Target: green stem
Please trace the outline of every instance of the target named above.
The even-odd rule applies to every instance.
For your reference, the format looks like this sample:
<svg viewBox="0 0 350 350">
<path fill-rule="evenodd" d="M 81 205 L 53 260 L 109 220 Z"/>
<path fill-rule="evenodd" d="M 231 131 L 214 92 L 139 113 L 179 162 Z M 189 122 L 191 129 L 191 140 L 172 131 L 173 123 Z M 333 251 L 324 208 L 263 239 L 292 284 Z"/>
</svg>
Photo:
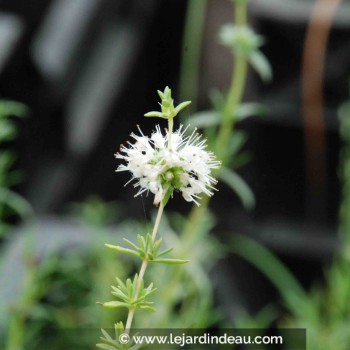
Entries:
<svg viewBox="0 0 350 350">
<path fill-rule="evenodd" d="M 235 121 L 234 116 L 243 96 L 247 77 L 248 63 L 245 56 L 236 54 L 235 57 L 232 78 L 223 113 L 223 122 L 220 127 L 218 134 L 216 145 L 216 156 L 223 161 L 224 165 L 227 160 L 225 156 L 226 150 L 227 149 L 230 137 L 234 128 Z M 247 26 L 247 7 L 246 3 L 240 2 L 236 2 L 234 15 L 235 19 L 235 25 L 242 27 Z"/>
<path fill-rule="evenodd" d="M 148 265 L 148 261 L 146 258 L 142 263 L 138 277 L 138 281 L 137 283 L 135 296 L 135 300 L 139 298 L 139 295 L 141 287 L 142 282 Z M 156 238 L 159 228 L 162 216 L 164 209 L 164 205 L 161 201 L 158 211 L 154 227 L 152 233 L 152 242 L 154 242 Z M 133 309 L 129 309 L 125 328 L 127 333 L 130 331 L 135 312 L 135 308 L 131 308 Z"/>
<path fill-rule="evenodd" d="M 234 64 L 234 73 L 230 89 L 228 95 L 227 100 L 224 111 L 223 120 L 218 133 L 217 140 L 215 147 L 217 157 L 222 160 L 224 166 L 227 161 L 226 157 L 226 151 L 229 144 L 229 141 L 234 128 L 235 122 L 234 116 L 241 101 L 243 96 L 246 81 L 248 66 L 247 62 L 246 57 L 242 56 L 236 56 Z"/>
<path fill-rule="evenodd" d="M 202 45 L 202 36 L 207 6 L 207 0 L 189 0 L 186 14 L 185 25 L 183 40 L 182 56 L 180 76 L 180 101 L 191 100 L 192 102 L 191 106 L 192 110 L 196 110 L 197 104 L 199 80 L 200 65 L 200 61 Z"/>
<path fill-rule="evenodd" d="M 232 115 L 235 115 L 236 111 L 240 104 L 244 93 L 248 70 L 248 63 L 246 57 L 240 55 L 236 55 L 234 63 L 233 72 L 229 89 L 223 113 L 223 122 L 219 128 L 218 135 L 216 139 L 215 150 L 217 157 L 222 160 L 224 167 L 228 160 L 226 155 L 226 151 L 229 145 L 229 141 L 235 125 L 235 121 Z M 194 206 L 187 221 L 184 231 L 184 236 L 196 236 L 199 230 L 208 205 L 210 201 L 210 197 L 205 197 L 201 202 L 201 207 Z M 236 2 L 234 10 L 235 24 L 239 26 L 247 26 L 247 4 L 243 2 Z M 218 171 L 215 171 L 214 176 L 217 176 Z"/>
<path fill-rule="evenodd" d="M 233 74 L 224 109 L 224 121 L 219 130 L 215 148 L 223 162 L 225 165 L 225 154 L 234 126 L 234 121 L 232 117 L 240 103 L 243 96 L 248 69 L 246 58 L 237 56 L 235 61 Z M 203 220 L 206 216 L 208 212 L 208 205 L 210 201 L 210 197 L 205 196 L 201 201 L 201 206 L 194 206 L 186 222 L 181 238 L 187 252 L 191 252 L 195 243 L 198 238 L 198 234 L 201 230 L 201 225 L 204 224 Z M 246 26 L 247 14 L 246 4 L 236 3 L 235 10 L 235 21 L 237 25 Z M 172 277 L 172 283 L 176 285 L 179 279 L 180 281 L 183 275 L 183 270 L 177 270 Z M 171 294 L 174 292 L 170 289 L 163 304 L 169 304 L 173 300 Z M 165 324 L 170 321 L 164 315 L 161 324 Z"/>
<path fill-rule="evenodd" d="M 173 118 L 169 118 L 168 121 L 168 144 L 167 146 L 170 151 L 172 148 L 172 141 L 173 125 L 174 125 Z"/>
</svg>

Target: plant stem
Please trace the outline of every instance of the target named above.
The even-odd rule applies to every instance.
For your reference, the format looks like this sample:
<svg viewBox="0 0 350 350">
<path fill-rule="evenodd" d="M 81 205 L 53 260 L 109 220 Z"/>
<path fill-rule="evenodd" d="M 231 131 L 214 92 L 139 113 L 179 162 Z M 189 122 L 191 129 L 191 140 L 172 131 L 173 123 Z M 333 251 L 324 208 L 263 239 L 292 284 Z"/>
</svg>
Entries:
<svg viewBox="0 0 350 350">
<path fill-rule="evenodd" d="M 169 118 L 168 121 L 168 144 L 167 146 L 170 151 L 172 148 L 172 141 L 173 125 L 174 125 L 173 118 Z"/>
<path fill-rule="evenodd" d="M 154 241 L 156 237 L 159 227 L 160 223 L 164 208 L 164 205 L 162 201 L 159 206 L 159 207 L 155 223 L 152 233 L 152 240 Z"/>
<path fill-rule="evenodd" d="M 141 287 L 142 282 L 148 265 L 148 261 L 146 258 L 142 263 L 138 277 L 138 281 L 137 283 L 135 296 L 135 300 L 138 299 Z M 158 211 L 154 227 L 152 233 L 152 242 L 154 242 L 155 241 L 160 224 L 164 208 L 164 204 L 161 201 Z M 127 320 L 125 328 L 126 332 L 129 333 L 132 323 L 135 312 L 135 308 L 131 308 L 133 309 L 129 309 Z"/>
<path fill-rule="evenodd" d="M 247 58 L 243 55 L 236 54 L 234 62 L 233 74 L 232 75 L 231 82 L 224 109 L 223 114 L 223 122 L 220 127 L 217 138 L 216 146 L 215 148 L 217 157 L 222 160 L 224 166 L 227 161 L 225 153 L 228 146 L 230 137 L 234 128 L 235 120 L 234 116 L 243 96 L 246 82 L 248 67 Z M 235 8 L 235 25 L 243 27 L 247 25 L 247 5 L 241 2 L 237 2 Z"/>
<path fill-rule="evenodd" d="M 202 36 L 207 6 L 207 0 L 189 0 L 186 13 L 185 26 L 183 40 L 182 56 L 180 76 L 180 101 L 188 100 L 192 100 L 191 110 L 196 110 L 198 97 L 199 74 L 200 66 L 200 60 L 202 44 Z"/>
<path fill-rule="evenodd" d="M 225 114 L 223 119 L 224 121 L 220 127 L 216 141 L 215 148 L 219 159 L 220 157 L 224 165 L 227 160 L 225 156 L 229 141 L 231 135 L 234 127 L 234 121 L 232 117 L 240 104 L 243 96 L 248 69 L 246 58 L 237 56 L 235 61 L 233 73 L 223 113 Z M 208 205 L 210 201 L 210 197 L 206 196 L 201 200 L 201 206 L 193 206 L 181 236 L 181 241 L 183 242 L 187 252 L 191 252 L 198 238 L 198 233 L 201 232 L 201 226 L 204 225 L 204 219 L 208 212 Z M 242 26 L 247 26 L 247 9 L 246 4 L 236 3 L 235 8 L 235 24 Z M 181 279 L 183 275 L 183 271 L 177 270 L 172 277 L 172 283 L 176 285 Z M 170 289 L 166 296 L 169 305 L 173 299 L 171 294 L 174 292 Z M 169 320 L 164 316 L 161 324 L 166 324 Z M 209 284 L 206 288 L 210 289 Z"/>
<path fill-rule="evenodd" d="M 248 70 L 248 63 L 246 57 L 236 54 L 231 82 L 224 109 L 223 122 L 220 126 L 216 140 L 215 148 L 215 152 L 218 158 L 222 160 L 222 164 L 224 167 L 228 160 L 226 155 L 226 151 L 229 145 L 230 138 L 234 128 L 235 121 L 232 115 L 235 115 L 237 109 L 242 99 L 245 87 Z M 197 235 L 206 212 L 210 200 L 209 196 L 202 199 L 200 207 L 194 206 L 191 212 L 183 233 L 186 236 Z M 242 2 L 236 2 L 234 10 L 235 25 L 240 26 L 247 26 L 247 4 Z M 214 176 L 217 176 L 219 169 L 214 172 Z"/>
<path fill-rule="evenodd" d="M 160 201 L 159 207 L 157 215 L 153 229 L 151 237 L 152 239 L 152 243 L 154 243 L 156 239 L 165 205 L 163 201 Z M 148 260 L 146 256 L 142 263 L 138 277 L 135 296 L 135 300 L 138 299 L 141 287 L 142 282 L 148 265 Z M 172 148 L 172 142 L 173 124 L 174 126 L 173 118 L 168 118 L 168 144 L 167 146 L 170 151 Z M 125 328 L 127 333 L 129 333 L 132 323 L 136 308 L 131 308 L 133 309 L 129 309 L 127 320 Z"/>
</svg>

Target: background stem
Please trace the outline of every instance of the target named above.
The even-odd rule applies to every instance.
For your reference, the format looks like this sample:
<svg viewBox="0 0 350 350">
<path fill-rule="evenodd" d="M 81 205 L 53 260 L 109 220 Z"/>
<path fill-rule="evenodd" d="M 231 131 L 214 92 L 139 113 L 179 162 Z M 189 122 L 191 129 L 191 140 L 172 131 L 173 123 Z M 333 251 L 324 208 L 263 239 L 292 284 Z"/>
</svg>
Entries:
<svg viewBox="0 0 350 350">
<path fill-rule="evenodd" d="M 223 121 L 220 126 L 216 140 L 215 149 L 216 156 L 222 161 L 222 166 L 224 167 L 228 161 L 226 153 L 235 123 L 234 116 L 238 107 L 240 104 L 243 97 L 248 71 L 248 66 L 247 57 L 240 55 L 235 56 L 233 71 L 230 85 L 225 103 L 224 110 Z M 210 199 L 209 197 L 204 197 L 201 201 L 201 207 L 193 206 L 183 233 L 186 236 L 197 235 L 201 224 L 205 216 Z M 234 8 L 234 13 L 235 25 L 243 27 L 247 27 L 247 4 L 244 2 L 236 2 Z M 214 171 L 214 176 L 217 176 L 220 169 Z"/>
<path fill-rule="evenodd" d="M 207 7 L 207 0 L 189 0 L 186 15 L 183 39 L 182 58 L 180 76 L 180 101 L 184 101 L 191 100 L 192 102 L 190 107 L 192 111 L 197 111 L 198 89 L 199 83 L 200 61 L 202 45 L 203 30 L 204 26 Z"/>
</svg>

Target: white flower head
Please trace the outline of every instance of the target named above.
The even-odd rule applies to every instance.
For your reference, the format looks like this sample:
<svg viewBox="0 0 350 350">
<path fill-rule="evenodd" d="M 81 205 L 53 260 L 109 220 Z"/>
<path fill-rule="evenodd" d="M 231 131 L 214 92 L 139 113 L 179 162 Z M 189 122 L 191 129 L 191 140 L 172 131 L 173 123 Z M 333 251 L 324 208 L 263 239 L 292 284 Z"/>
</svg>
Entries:
<svg viewBox="0 0 350 350">
<path fill-rule="evenodd" d="M 157 205 L 167 197 L 172 196 L 174 191 L 178 191 L 182 193 L 183 198 L 188 202 L 192 201 L 199 205 L 198 201 L 201 193 L 211 196 L 217 181 L 211 176 L 212 170 L 220 167 L 220 162 L 216 160 L 213 153 L 205 150 L 206 146 L 205 140 L 194 130 L 191 135 L 186 135 L 187 128 L 185 128 L 181 125 L 178 130 L 171 134 L 167 131 L 163 134 L 158 124 L 151 137 L 145 136 L 139 128 L 140 136 L 133 133 L 130 135 L 135 141 L 135 143 L 128 142 L 127 146 L 122 145 L 119 153 L 115 154 L 116 158 L 124 160 L 126 164 L 119 165 L 116 171 L 130 171 L 132 175 L 131 179 L 127 184 L 135 180 L 134 187 L 139 189 L 135 196 L 137 196 L 145 192 L 150 192 L 155 195 L 154 204 Z"/>
</svg>

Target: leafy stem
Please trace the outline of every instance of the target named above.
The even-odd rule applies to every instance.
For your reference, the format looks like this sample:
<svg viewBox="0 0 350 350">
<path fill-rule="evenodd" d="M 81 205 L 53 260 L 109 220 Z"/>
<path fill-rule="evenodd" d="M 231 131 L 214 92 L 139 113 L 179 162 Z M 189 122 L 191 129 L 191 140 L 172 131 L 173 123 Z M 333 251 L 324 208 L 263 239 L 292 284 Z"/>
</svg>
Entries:
<svg viewBox="0 0 350 350">
<path fill-rule="evenodd" d="M 248 60 L 246 56 L 235 54 L 234 67 L 230 85 L 223 111 L 223 121 L 220 126 L 216 140 L 215 149 L 218 158 L 222 160 L 223 164 L 222 168 L 224 168 L 228 160 L 226 155 L 226 151 L 235 125 L 235 119 L 230 116 L 235 115 L 243 96 L 248 70 Z M 204 197 L 201 202 L 201 206 L 197 207 L 193 207 L 184 230 L 184 236 L 196 235 L 199 230 L 210 200 L 210 197 Z M 242 27 L 247 27 L 247 6 L 246 2 L 236 1 L 234 9 L 235 19 L 235 25 Z M 218 176 L 217 175 L 214 171 L 214 176 Z M 220 171 L 219 169 L 215 171 Z"/>
<path fill-rule="evenodd" d="M 240 55 L 236 54 L 234 62 L 234 67 L 229 90 L 223 112 L 223 122 L 220 127 L 218 134 L 216 145 L 216 150 L 218 158 L 222 160 L 225 165 L 226 160 L 225 155 L 231 133 L 232 133 L 235 123 L 235 119 L 230 116 L 235 115 L 243 96 L 247 76 L 248 66 L 247 57 L 244 55 Z M 235 22 L 236 26 L 247 27 L 247 7 L 246 3 L 240 2 L 236 2 L 235 9 Z"/>
<path fill-rule="evenodd" d="M 138 278 L 136 290 L 135 299 L 138 299 L 142 284 L 143 280 L 148 264 L 148 260 L 149 259 L 145 258 L 142 263 L 139 274 L 138 273 Z M 154 243 L 158 232 L 162 216 L 164 209 L 164 205 L 162 201 L 159 206 L 157 215 L 154 227 L 152 233 L 152 243 Z M 126 324 L 126 332 L 130 333 L 129 332 L 131 327 L 135 312 L 136 308 L 134 307 L 130 308 L 128 314 Z"/>
</svg>

